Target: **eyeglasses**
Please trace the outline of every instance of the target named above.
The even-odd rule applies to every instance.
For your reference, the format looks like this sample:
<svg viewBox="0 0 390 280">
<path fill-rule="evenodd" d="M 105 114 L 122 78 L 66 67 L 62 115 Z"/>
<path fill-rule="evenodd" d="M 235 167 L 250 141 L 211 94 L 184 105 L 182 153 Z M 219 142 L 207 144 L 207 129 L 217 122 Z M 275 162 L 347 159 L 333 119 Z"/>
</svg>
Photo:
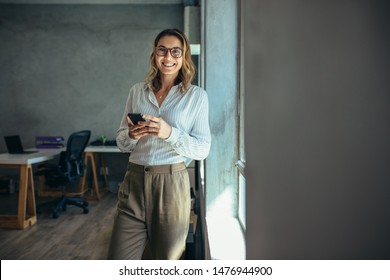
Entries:
<svg viewBox="0 0 390 280">
<path fill-rule="evenodd" d="M 169 50 L 171 56 L 174 58 L 178 58 L 182 57 L 183 51 L 182 49 L 177 47 L 171 48 L 167 48 L 163 46 L 160 46 L 156 47 L 156 55 L 159 56 L 166 56 Z"/>
</svg>

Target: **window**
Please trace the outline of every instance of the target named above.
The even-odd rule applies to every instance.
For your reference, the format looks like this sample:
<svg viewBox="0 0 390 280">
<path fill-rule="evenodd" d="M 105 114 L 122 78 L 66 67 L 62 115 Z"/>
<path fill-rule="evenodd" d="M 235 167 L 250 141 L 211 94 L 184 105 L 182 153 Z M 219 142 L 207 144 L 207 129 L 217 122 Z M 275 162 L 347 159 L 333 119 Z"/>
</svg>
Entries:
<svg viewBox="0 0 390 280">
<path fill-rule="evenodd" d="M 239 150 L 238 161 L 236 165 L 238 169 L 239 174 L 238 179 L 238 218 L 244 230 L 246 227 L 246 192 L 245 169 L 246 158 L 245 155 L 245 138 L 244 106 L 244 95 L 245 91 L 244 84 L 244 72 L 243 37 L 242 10 L 240 8 L 239 31 L 239 71 L 238 75 L 239 85 L 239 92 L 238 113 L 239 123 L 238 121 Z M 239 6 L 242 7 L 242 1 Z"/>
</svg>

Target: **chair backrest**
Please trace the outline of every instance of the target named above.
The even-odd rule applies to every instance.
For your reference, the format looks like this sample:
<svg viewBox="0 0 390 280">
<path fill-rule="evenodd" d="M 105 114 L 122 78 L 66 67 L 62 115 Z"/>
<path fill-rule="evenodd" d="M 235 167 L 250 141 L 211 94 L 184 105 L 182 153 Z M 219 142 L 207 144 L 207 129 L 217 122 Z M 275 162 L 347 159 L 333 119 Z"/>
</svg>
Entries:
<svg viewBox="0 0 390 280">
<path fill-rule="evenodd" d="M 62 165 L 61 169 L 65 169 L 64 172 L 67 176 L 70 182 L 76 180 L 84 175 L 84 151 L 90 139 L 91 131 L 87 130 L 83 130 L 85 131 L 80 131 L 72 133 L 69 137 L 67 143 L 66 151 L 63 155 L 63 159 L 60 159 L 60 165 Z"/>
</svg>

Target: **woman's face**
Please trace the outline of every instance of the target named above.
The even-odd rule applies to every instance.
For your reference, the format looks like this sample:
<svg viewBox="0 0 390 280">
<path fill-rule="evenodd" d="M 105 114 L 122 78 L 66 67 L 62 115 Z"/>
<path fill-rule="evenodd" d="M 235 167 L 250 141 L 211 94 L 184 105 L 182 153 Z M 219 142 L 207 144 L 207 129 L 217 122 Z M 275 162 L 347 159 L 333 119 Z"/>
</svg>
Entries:
<svg viewBox="0 0 390 280">
<path fill-rule="evenodd" d="M 175 36 L 163 36 L 158 42 L 155 51 L 156 55 L 155 58 L 156 64 L 162 76 L 171 76 L 175 78 L 178 74 L 182 66 L 184 52 L 183 54 L 183 47 L 179 39 Z"/>
</svg>

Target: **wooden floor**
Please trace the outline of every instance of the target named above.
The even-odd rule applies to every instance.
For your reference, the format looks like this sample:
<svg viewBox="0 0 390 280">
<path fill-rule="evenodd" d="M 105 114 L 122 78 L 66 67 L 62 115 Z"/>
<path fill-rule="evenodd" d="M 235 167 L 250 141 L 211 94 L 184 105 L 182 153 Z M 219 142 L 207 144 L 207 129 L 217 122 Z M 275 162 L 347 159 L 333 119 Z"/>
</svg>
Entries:
<svg viewBox="0 0 390 280">
<path fill-rule="evenodd" d="M 51 217 L 50 212 L 43 209 L 42 213 L 38 214 L 38 220 L 36 224 L 29 228 L 24 230 L 6 229 L 0 229 L 0 259 L 5 260 L 73 260 L 77 259 L 88 260 L 95 260 L 106 259 L 107 255 L 113 220 L 116 207 L 117 195 L 112 193 L 108 193 L 102 197 L 102 201 L 89 201 L 89 213 L 84 215 L 82 209 L 74 207 L 69 207 L 66 211 L 61 213 L 59 218 L 55 219 Z M 0 203 L 3 208 L 6 203 L 3 201 L 12 201 L 13 197 L 9 195 L 0 195 Z"/>
</svg>

